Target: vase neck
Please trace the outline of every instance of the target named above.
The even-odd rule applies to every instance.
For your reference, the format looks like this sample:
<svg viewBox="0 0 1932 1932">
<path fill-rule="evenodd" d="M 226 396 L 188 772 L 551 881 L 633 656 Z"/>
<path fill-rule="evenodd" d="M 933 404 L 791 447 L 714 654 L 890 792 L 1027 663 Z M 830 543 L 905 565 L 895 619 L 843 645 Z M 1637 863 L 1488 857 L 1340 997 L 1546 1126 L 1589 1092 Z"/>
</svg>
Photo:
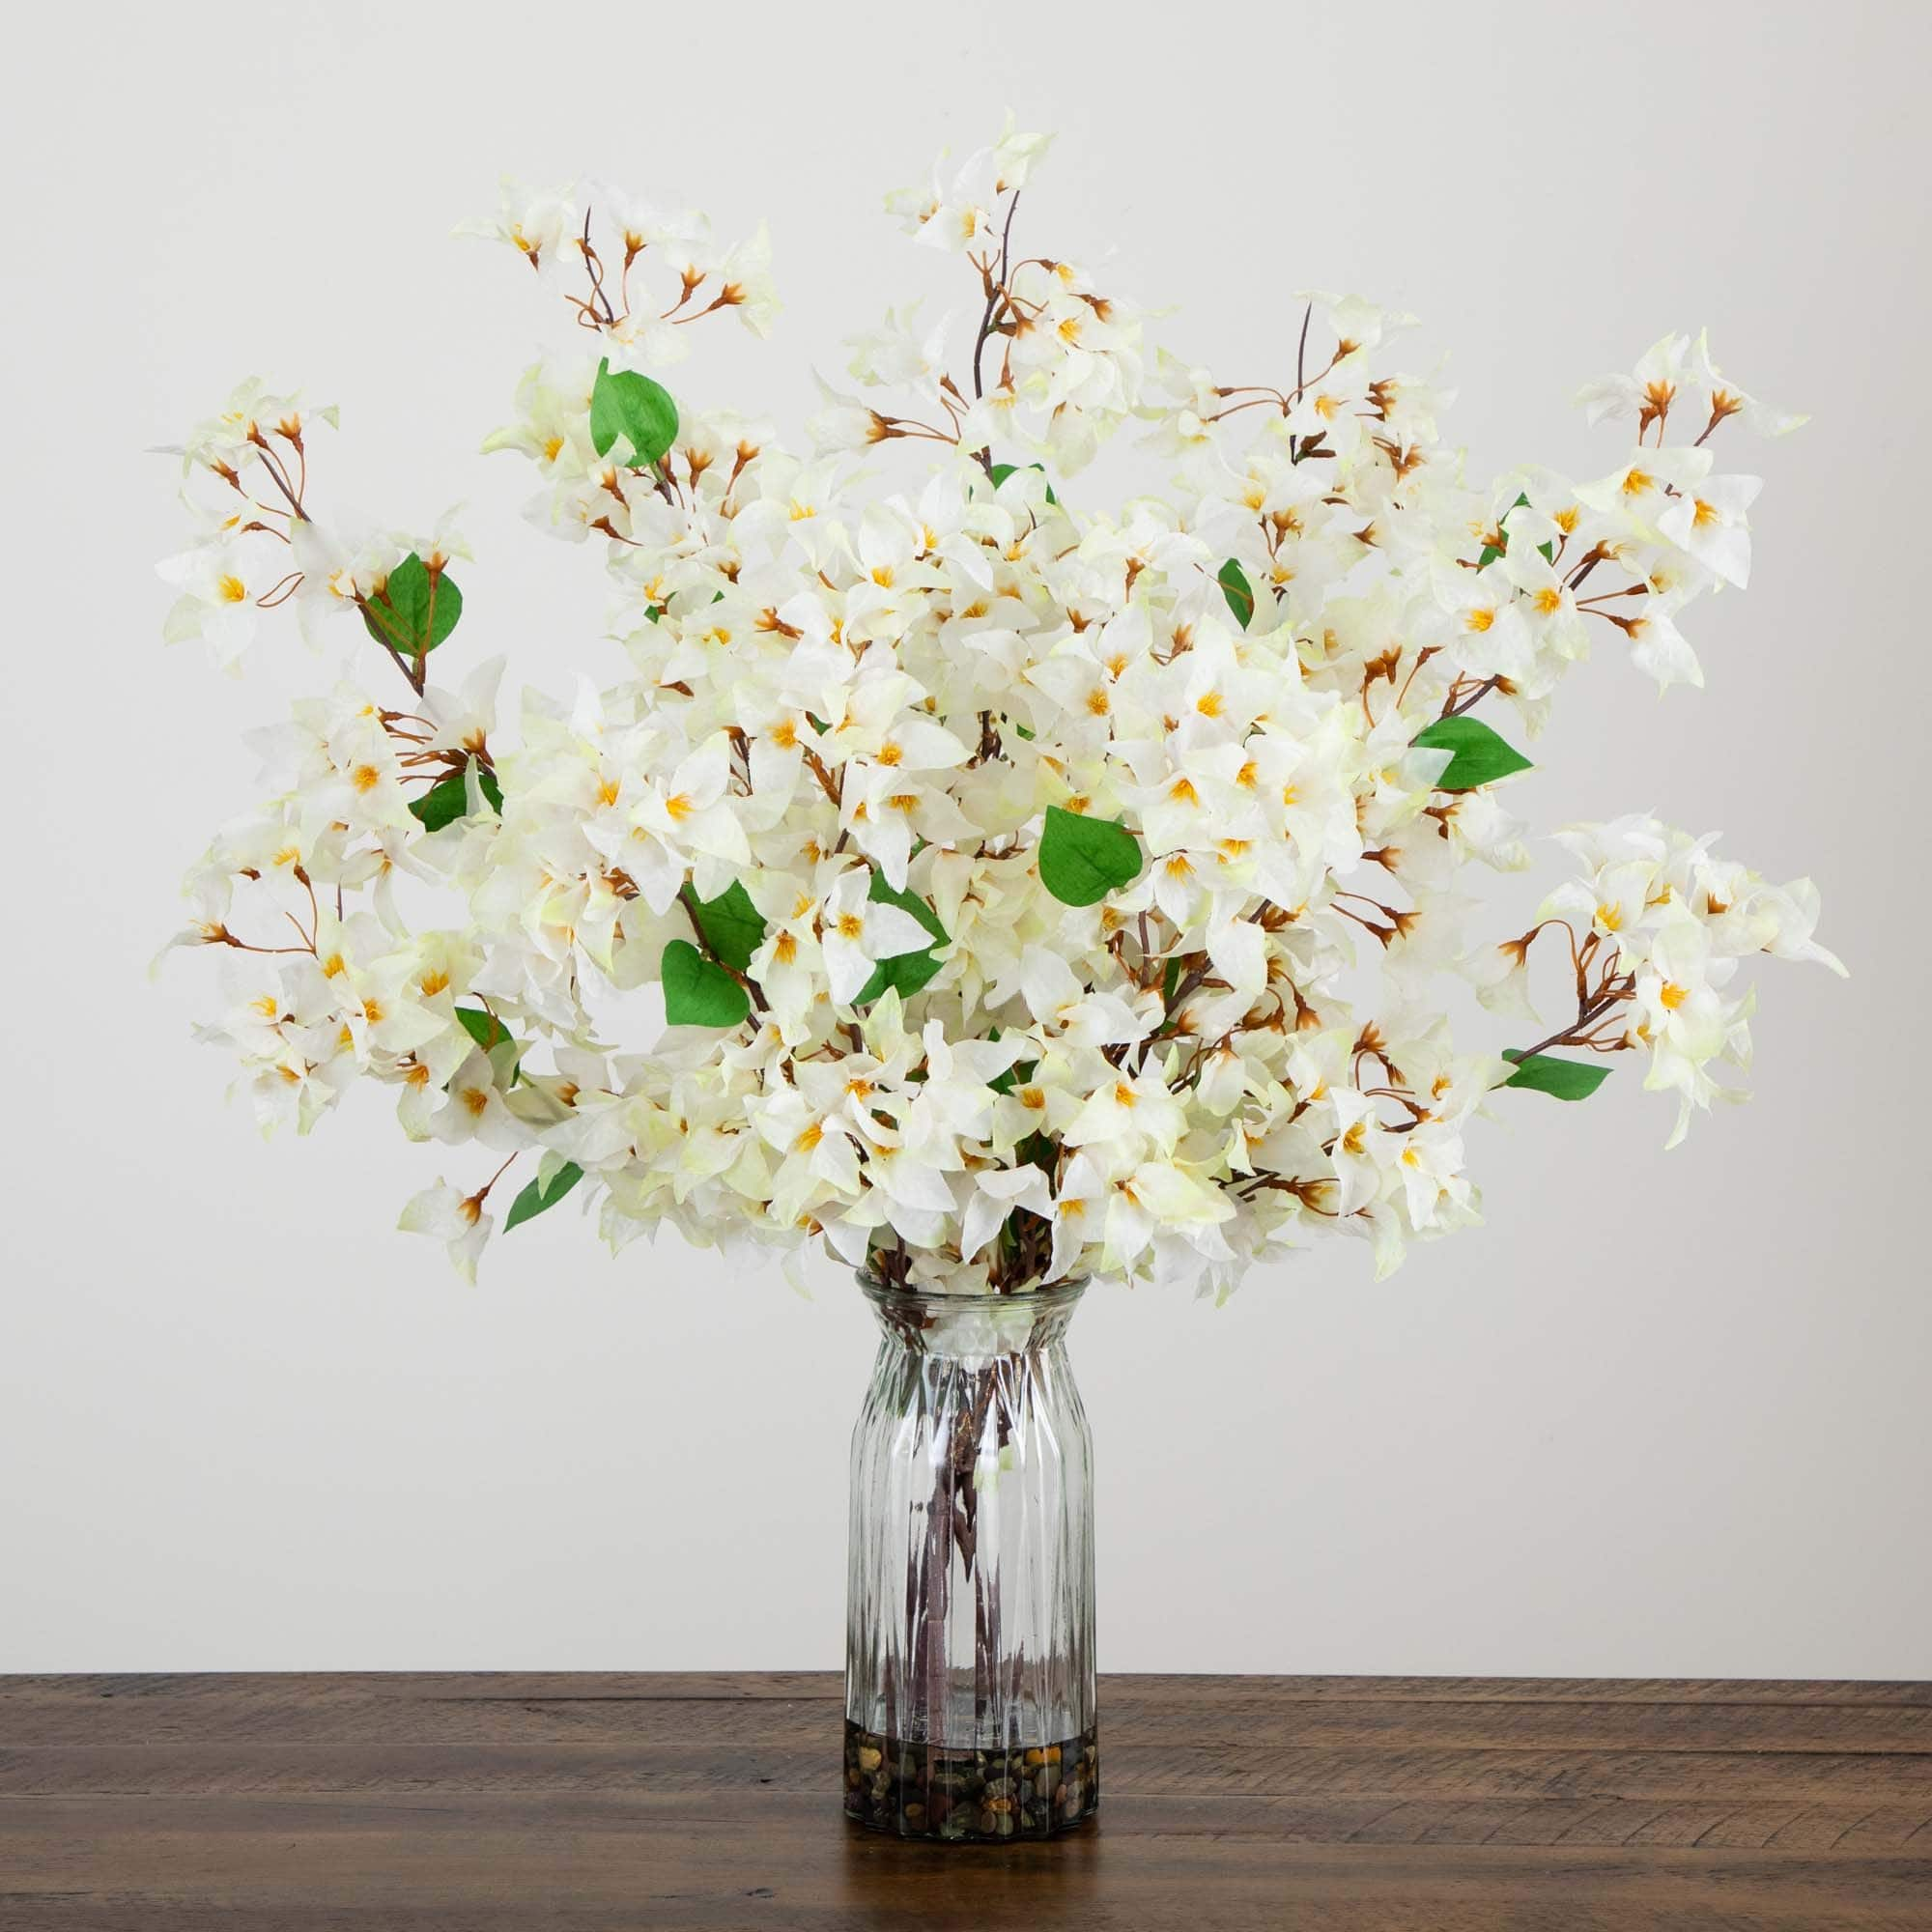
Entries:
<svg viewBox="0 0 1932 1932">
<path fill-rule="evenodd" d="M 1087 1284 L 1081 1281 L 1015 1293 L 959 1294 L 895 1288 L 861 1272 L 859 1283 L 888 1337 L 912 1352 L 952 1359 L 984 1359 L 997 1356 L 1032 1354 L 1060 1343 Z"/>
</svg>

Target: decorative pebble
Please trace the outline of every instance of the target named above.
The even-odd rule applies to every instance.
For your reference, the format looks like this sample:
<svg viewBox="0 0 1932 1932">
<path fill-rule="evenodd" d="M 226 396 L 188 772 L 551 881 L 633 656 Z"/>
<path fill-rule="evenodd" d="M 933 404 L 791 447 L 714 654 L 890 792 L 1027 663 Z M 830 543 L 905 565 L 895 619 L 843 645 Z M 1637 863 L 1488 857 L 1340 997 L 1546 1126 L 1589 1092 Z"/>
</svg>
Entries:
<svg viewBox="0 0 1932 1932">
<path fill-rule="evenodd" d="M 847 1720 L 845 1747 L 845 1809 L 850 1817 L 878 1831 L 952 1841 L 1043 1836 L 1077 1826 L 1093 1813 L 1098 1799 L 1096 1734 L 1092 1730 L 1070 1741 L 1001 1750 L 945 1750 L 867 1731 Z"/>
</svg>

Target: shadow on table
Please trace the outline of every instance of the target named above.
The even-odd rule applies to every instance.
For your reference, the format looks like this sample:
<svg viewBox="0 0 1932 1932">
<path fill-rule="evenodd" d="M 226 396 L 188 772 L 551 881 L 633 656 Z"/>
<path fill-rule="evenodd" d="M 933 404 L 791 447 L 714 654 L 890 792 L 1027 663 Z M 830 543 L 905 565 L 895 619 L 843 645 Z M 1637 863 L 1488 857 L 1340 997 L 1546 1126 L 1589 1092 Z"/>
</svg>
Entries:
<svg viewBox="0 0 1932 1932">
<path fill-rule="evenodd" d="M 951 1925 L 985 1927 L 1015 1923 L 1050 1926 L 1067 1923 L 1097 1897 L 1104 1856 L 1104 1819 L 1096 1818 L 1077 1830 L 1041 1843 L 942 1845 L 903 1840 L 844 1821 L 844 1839 L 832 1869 L 842 1891 L 838 1901 L 854 1926 L 943 1928 Z"/>
</svg>

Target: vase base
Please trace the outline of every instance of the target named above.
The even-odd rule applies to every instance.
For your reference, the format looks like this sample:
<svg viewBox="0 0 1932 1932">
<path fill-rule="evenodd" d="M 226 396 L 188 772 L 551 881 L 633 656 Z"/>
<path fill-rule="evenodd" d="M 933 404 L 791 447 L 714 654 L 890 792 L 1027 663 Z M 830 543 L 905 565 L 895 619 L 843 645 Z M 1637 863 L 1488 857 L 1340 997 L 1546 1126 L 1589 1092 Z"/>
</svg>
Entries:
<svg viewBox="0 0 1932 1932">
<path fill-rule="evenodd" d="M 1096 1725 L 1068 1740 L 1039 1746 L 985 1750 L 936 1747 L 869 1731 L 848 1719 L 845 1724 L 844 1808 L 848 1817 L 872 1829 L 901 1836 L 954 1842 L 988 1842 L 1040 1838 L 1080 1826 L 1094 1813 L 1099 1793 Z"/>
</svg>

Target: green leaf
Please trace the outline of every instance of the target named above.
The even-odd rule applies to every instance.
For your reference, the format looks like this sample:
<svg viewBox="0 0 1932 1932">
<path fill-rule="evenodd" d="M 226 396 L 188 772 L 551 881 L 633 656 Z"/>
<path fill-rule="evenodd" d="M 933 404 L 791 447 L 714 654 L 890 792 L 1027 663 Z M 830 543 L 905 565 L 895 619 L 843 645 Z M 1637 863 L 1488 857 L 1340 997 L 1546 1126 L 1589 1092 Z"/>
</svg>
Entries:
<svg viewBox="0 0 1932 1932">
<path fill-rule="evenodd" d="M 667 944 L 660 964 L 668 1024 L 725 1028 L 736 1026 L 750 1014 L 750 1000 L 745 988 L 721 966 L 708 959 L 687 941 L 672 940 Z"/>
<path fill-rule="evenodd" d="M 697 898 L 694 888 L 687 883 L 682 894 L 711 952 L 720 960 L 741 971 L 748 971 L 753 955 L 763 941 L 767 928 L 742 883 L 734 881 L 724 894 L 708 901 Z"/>
<path fill-rule="evenodd" d="M 429 831 L 437 831 L 464 816 L 468 810 L 465 775 L 460 772 L 444 778 L 410 805 L 409 810 Z M 491 769 L 479 768 L 479 784 L 484 798 L 497 814 L 501 815 L 503 801 L 500 786 Z"/>
<path fill-rule="evenodd" d="M 1609 1068 L 1544 1054 L 1526 1054 L 1520 1050 L 1505 1049 L 1503 1057 L 1516 1065 L 1517 1070 L 1502 1086 L 1543 1093 L 1566 1101 L 1579 1101 L 1593 1094 L 1607 1076 Z"/>
<path fill-rule="evenodd" d="M 1141 847 L 1135 835 L 1119 822 L 1097 819 L 1049 806 L 1039 850 L 1040 876 L 1050 893 L 1065 904 L 1090 907 L 1138 877 L 1143 867 Z"/>
<path fill-rule="evenodd" d="M 996 489 L 1016 471 L 1017 466 L 1006 463 L 993 464 L 988 472 L 989 478 Z M 1059 500 L 1049 481 L 1045 494 L 1047 501 L 1058 508 Z M 1044 466 L 1037 462 L 1027 467 L 1044 473 Z"/>
<path fill-rule="evenodd" d="M 486 1052 L 510 1041 L 512 1037 L 502 1022 L 487 1010 L 459 1007 L 454 1009 L 456 1017 L 478 1046 Z"/>
<path fill-rule="evenodd" d="M 443 641 L 454 629 L 463 611 L 462 592 L 444 570 L 433 575 L 418 554 L 412 553 L 392 569 L 384 584 L 365 601 L 364 623 L 371 636 L 406 657 L 417 658 Z"/>
<path fill-rule="evenodd" d="M 1435 783 L 1436 790 L 1463 791 L 1486 784 L 1514 773 L 1532 768 L 1532 764 L 1489 726 L 1473 717 L 1461 716 L 1437 720 L 1416 735 L 1411 743 L 1420 748 L 1451 751 L 1453 757 Z"/>
<path fill-rule="evenodd" d="M 865 1006 L 883 996 L 887 990 L 896 988 L 902 999 L 909 999 L 935 977 L 944 963 L 929 950 L 895 955 L 876 963 L 872 974 L 854 999 L 854 1007 Z"/>
<path fill-rule="evenodd" d="M 853 1000 L 854 1007 L 867 1005 L 895 987 L 905 1000 L 922 989 L 940 972 L 943 963 L 931 947 L 923 951 L 898 954 L 876 962 L 871 976 Z M 932 906 L 912 893 L 892 888 L 881 872 L 874 870 L 868 888 L 868 900 L 894 905 L 916 919 L 931 934 L 936 945 L 945 945 L 950 938 Z"/>
<path fill-rule="evenodd" d="M 1254 592 L 1237 560 L 1230 557 L 1220 568 L 1217 578 L 1232 612 L 1244 630 L 1250 625 L 1255 610 Z"/>
<path fill-rule="evenodd" d="M 593 444 L 600 457 L 608 454 L 620 435 L 628 440 L 633 453 L 627 468 L 648 468 L 664 457 L 676 439 L 679 418 L 674 401 L 663 386 L 639 372 L 611 371 L 608 356 L 600 362 L 591 399 L 590 427 Z"/>
<path fill-rule="evenodd" d="M 1030 1081 L 1037 1069 L 1037 1062 L 1030 1060 L 1017 1063 L 988 1083 L 992 1091 L 1005 1094 L 1010 1094 L 1015 1087 Z"/>
<path fill-rule="evenodd" d="M 582 1169 L 574 1162 L 566 1162 L 553 1177 L 547 1189 L 535 1179 L 526 1184 L 515 1199 L 504 1223 L 506 1233 L 555 1205 L 582 1179 Z"/>
</svg>

